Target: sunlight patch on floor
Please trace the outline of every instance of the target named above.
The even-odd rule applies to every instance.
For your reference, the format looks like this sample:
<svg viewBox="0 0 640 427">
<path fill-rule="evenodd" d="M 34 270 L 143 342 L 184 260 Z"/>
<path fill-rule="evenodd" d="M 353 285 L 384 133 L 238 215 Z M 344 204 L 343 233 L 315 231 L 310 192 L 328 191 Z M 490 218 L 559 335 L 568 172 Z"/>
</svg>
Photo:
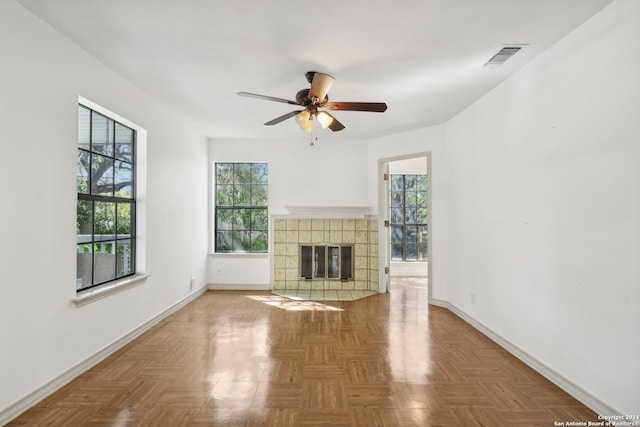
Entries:
<svg viewBox="0 0 640 427">
<path fill-rule="evenodd" d="M 390 278 L 391 284 L 391 289 L 396 289 L 400 288 L 409 289 L 417 289 L 428 290 L 428 278 L 425 276 L 393 276 Z"/>
<path fill-rule="evenodd" d="M 290 311 L 344 311 L 343 309 L 324 304 L 316 301 L 298 299 L 298 300 L 280 296 L 275 295 L 271 296 L 248 296 L 248 298 L 282 309 Z"/>
<path fill-rule="evenodd" d="M 294 289 L 276 289 L 272 290 L 272 294 L 295 300 L 318 301 L 353 301 L 378 294 L 376 291 L 364 290 L 324 290 Z"/>
</svg>

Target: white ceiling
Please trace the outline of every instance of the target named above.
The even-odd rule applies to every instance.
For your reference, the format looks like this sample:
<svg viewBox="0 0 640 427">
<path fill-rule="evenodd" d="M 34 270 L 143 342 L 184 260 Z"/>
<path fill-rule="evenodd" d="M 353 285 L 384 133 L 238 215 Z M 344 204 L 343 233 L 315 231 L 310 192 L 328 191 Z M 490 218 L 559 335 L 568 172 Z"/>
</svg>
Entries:
<svg viewBox="0 0 640 427">
<path fill-rule="evenodd" d="M 207 136 L 217 138 L 297 138 L 305 136 L 292 119 L 268 128 L 263 123 L 297 108 L 286 104 L 240 97 L 235 92 L 245 91 L 294 100 L 297 91 L 309 86 L 303 73 L 313 70 L 330 74 L 337 79 L 329 93 L 330 100 L 387 102 L 388 109 L 384 114 L 340 111 L 333 114 L 347 127 L 342 132 L 320 131 L 322 138 L 367 138 L 442 123 L 453 116 L 611 2 L 607 0 L 327 0 L 315 2 L 296 0 L 118 0 L 98 1 L 76 0 L 16 0 L 94 56 L 189 122 Z M 482 66 L 506 44 L 527 44 L 502 67 L 491 70 Z"/>
</svg>

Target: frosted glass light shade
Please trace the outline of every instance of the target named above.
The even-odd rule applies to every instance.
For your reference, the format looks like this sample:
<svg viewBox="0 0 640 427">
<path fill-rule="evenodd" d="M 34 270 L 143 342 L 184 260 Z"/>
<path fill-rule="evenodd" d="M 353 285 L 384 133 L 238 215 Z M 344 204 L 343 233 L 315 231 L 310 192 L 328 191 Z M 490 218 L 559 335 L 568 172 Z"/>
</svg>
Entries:
<svg viewBox="0 0 640 427">
<path fill-rule="evenodd" d="M 302 130 L 306 132 L 312 132 L 313 128 L 313 120 L 311 116 L 301 127 Z"/>
<path fill-rule="evenodd" d="M 308 110 L 304 110 L 295 116 L 295 120 L 297 124 L 301 127 L 303 127 L 306 125 L 310 118 L 310 114 Z"/>
<path fill-rule="evenodd" d="M 333 122 L 333 117 L 327 113 L 323 111 L 317 113 L 316 117 L 322 128 L 325 129 Z"/>
</svg>

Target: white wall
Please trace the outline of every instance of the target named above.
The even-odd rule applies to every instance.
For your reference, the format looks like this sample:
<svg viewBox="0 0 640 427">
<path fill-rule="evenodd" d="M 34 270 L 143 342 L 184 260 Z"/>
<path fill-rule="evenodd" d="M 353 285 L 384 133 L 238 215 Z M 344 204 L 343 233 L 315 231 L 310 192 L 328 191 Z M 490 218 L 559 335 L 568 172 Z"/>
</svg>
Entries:
<svg viewBox="0 0 640 427">
<path fill-rule="evenodd" d="M 2 65 L 0 69 L 0 189 L 3 199 L 0 215 L 0 338 L 0 414 L 5 409 L 190 295 L 190 275 L 195 273 L 199 287 L 205 285 L 207 241 L 207 150 L 205 140 L 194 135 L 175 116 L 98 62 L 13 1 L 1 1 L 0 6 L 0 43 L 2 47 Z M 147 272 L 152 275 L 146 283 L 78 308 L 71 301 L 75 296 L 75 242 L 77 111 L 78 95 L 87 98 L 147 129 L 148 133 L 147 218 L 146 222 Z"/>
<path fill-rule="evenodd" d="M 323 136 L 325 131 L 318 133 L 318 142 L 313 146 L 309 145 L 308 134 L 302 133 L 300 139 L 290 140 L 222 140 L 210 139 L 209 147 L 210 168 L 214 162 L 237 161 L 263 161 L 269 163 L 269 197 L 270 215 L 288 215 L 287 206 L 318 206 L 323 207 L 368 206 L 367 163 L 366 141 L 357 140 L 333 140 L 330 134 Z M 271 255 L 222 254 L 212 254 L 209 258 L 208 282 L 211 288 L 244 288 L 269 289 L 271 285 Z M 278 126 L 296 125 L 292 122 L 285 122 Z"/>
<path fill-rule="evenodd" d="M 406 159 L 389 162 L 389 174 L 427 174 L 427 157 L 413 157 Z"/>
<path fill-rule="evenodd" d="M 640 414 L 638 353 L 640 348 L 640 167 L 640 1 L 617 0 L 447 124 L 445 183 L 448 223 L 448 302 L 538 360 L 584 391 L 623 414 Z"/>
</svg>

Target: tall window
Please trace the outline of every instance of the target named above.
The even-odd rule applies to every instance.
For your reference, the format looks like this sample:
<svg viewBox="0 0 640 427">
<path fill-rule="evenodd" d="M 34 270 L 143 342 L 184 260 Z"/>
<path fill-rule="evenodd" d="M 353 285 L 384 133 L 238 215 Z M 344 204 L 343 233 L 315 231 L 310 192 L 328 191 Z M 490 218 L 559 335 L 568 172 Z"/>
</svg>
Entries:
<svg viewBox="0 0 640 427">
<path fill-rule="evenodd" d="M 77 199 L 77 274 L 76 287 L 78 291 L 94 287 L 135 273 L 135 149 L 136 131 L 83 105 L 79 105 L 78 122 Z"/>
<path fill-rule="evenodd" d="M 226 253 L 230 252 L 253 253 L 266 253 L 268 248 L 268 163 L 215 163 L 215 252 Z"/>
<path fill-rule="evenodd" d="M 391 191 L 390 216 L 392 261 L 427 261 L 427 239 L 428 235 L 427 212 L 427 175 L 411 175 L 391 174 L 390 179 Z"/>
</svg>

